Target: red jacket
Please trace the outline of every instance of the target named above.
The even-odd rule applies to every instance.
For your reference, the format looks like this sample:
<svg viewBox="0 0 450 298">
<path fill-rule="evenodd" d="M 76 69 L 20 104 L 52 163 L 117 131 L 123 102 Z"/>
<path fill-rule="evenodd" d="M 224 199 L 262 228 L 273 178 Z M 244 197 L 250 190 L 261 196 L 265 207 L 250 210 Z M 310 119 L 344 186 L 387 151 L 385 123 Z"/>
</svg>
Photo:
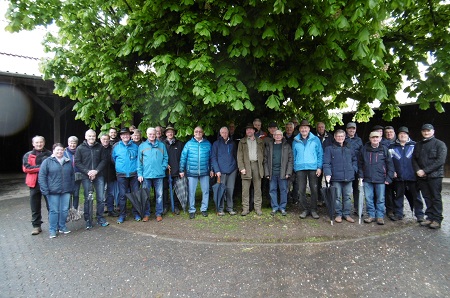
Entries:
<svg viewBox="0 0 450 298">
<path fill-rule="evenodd" d="M 28 186 L 32 188 L 36 187 L 40 166 L 47 157 L 51 156 L 52 152 L 44 148 L 42 152 L 37 151 L 34 149 L 26 153 L 23 157 L 23 163 L 22 168 L 23 172 L 27 174 L 25 182 Z"/>
</svg>

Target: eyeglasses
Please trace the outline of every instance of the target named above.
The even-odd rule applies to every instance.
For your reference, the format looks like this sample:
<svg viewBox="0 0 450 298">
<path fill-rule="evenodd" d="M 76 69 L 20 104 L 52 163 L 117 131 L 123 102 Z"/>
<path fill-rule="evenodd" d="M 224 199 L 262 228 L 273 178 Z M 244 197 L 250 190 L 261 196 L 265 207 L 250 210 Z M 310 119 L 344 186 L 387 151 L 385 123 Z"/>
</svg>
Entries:
<svg viewBox="0 0 450 298">
<path fill-rule="evenodd" d="M 200 130 L 196 130 L 196 131 L 193 132 L 195 133 L 202 133 L 204 132 Z"/>
</svg>

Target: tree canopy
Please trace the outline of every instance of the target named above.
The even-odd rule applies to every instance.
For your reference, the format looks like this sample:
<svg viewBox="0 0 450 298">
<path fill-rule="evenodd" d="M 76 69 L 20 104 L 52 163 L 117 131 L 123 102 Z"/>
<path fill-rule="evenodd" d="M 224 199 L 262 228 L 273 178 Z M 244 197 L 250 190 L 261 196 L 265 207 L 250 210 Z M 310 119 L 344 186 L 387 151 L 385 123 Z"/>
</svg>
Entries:
<svg viewBox="0 0 450 298">
<path fill-rule="evenodd" d="M 10 0 L 7 29 L 11 31 L 30 30 L 38 26 L 57 25 L 58 33 L 48 34 L 44 42 L 46 50 L 55 54 L 43 63 L 44 78 L 54 80 L 56 94 L 76 100 L 77 117 L 92 127 L 109 127 L 131 122 L 135 113 L 142 113 L 142 126 L 171 123 L 176 125 L 181 136 L 192 134 L 195 125 L 202 125 L 208 135 L 228 120 L 243 121 L 258 118 L 283 121 L 293 116 L 330 123 L 327 110 L 344 107 L 348 97 L 359 102 L 355 120 L 367 121 L 373 113 L 368 104 L 380 100 L 385 121 L 398 116 L 400 111 L 395 95 L 401 88 L 405 77 L 411 84 L 404 90 L 410 97 L 416 97 L 421 108 L 426 109 L 433 105 L 439 111 L 443 111 L 442 102 L 449 102 L 450 36 L 449 32 L 450 16 L 449 4 L 444 1 L 430 0 L 393 0 L 389 1 L 361 0 L 346 1 L 342 0 L 196 0 Z"/>
</svg>

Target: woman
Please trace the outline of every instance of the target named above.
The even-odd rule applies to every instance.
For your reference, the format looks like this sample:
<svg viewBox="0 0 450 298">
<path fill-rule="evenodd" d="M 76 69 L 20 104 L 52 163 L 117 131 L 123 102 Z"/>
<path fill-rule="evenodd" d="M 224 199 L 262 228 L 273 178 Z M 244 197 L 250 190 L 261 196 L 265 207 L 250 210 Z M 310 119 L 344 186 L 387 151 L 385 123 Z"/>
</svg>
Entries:
<svg viewBox="0 0 450 298">
<path fill-rule="evenodd" d="M 64 156 L 64 146 L 60 143 L 53 144 L 53 154 L 42 163 L 38 180 L 42 194 L 48 198 L 49 212 L 49 226 L 50 238 L 55 238 L 58 230 L 61 233 L 67 234 L 71 232 L 66 228 L 66 219 L 68 214 L 70 195 L 74 188 L 74 171 L 70 159 Z"/>
<path fill-rule="evenodd" d="M 76 150 L 78 143 L 78 138 L 75 136 L 70 136 L 68 139 L 68 146 L 64 151 L 64 157 L 68 158 L 70 161 L 74 169 L 75 175 L 75 183 L 72 198 L 72 205 L 74 209 L 78 209 L 79 201 L 79 194 L 81 183 L 81 175 L 75 174 L 80 172 L 78 170 L 75 166 L 74 159 L 74 158 Z"/>
</svg>

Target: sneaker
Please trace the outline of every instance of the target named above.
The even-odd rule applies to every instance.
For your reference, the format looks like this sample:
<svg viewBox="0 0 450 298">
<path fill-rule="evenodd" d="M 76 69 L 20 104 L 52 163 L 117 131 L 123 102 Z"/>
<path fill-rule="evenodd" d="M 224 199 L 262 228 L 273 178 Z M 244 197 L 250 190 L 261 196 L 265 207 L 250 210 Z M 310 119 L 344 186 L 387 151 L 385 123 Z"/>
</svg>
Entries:
<svg viewBox="0 0 450 298">
<path fill-rule="evenodd" d="M 156 219 L 157 222 L 161 222 L 163 220 L 162 216 L 157 216 Z"/>
<path fill-rule="evenodd" d="M 149 220 L 149 216 L 144 216 L 142 220 L 144 222 L 148 222 Z"/>
<path fill-rule="evenodd" d="M 403 220 L 403 217 L 405 216 L 401 215 L 395 215 L 396 220 L 398 221 Z"/>
<path fill-rule="evenodd" d="M 67 234 L 71 232 L 71 231 L 66 228 L 62 230 L 59 230 L 59 233 L 63 234 Z"/>
<path fill-rule="evenodd" d="M 180 210 L 178 208 L 174 208 L 174 212 L 177 216 L 178 215 L 180 214 Z"/>
<path fill-rule="evenodd" d="M 41 227 L 34 227 L 31 234 L 33 235 L 37 235 L 41 233 L 42 231 Z"/>
<path fill-rule="evenodd" d="M 364 220 L 365 223 L 370 223 L 374 222 L 374 218 L 370 217 L 366 218 Z"/>
<path fill-rule="evenodd" d="M 117 224 L 121 224 L 125 221 L 125 217 L 121 216 L 119 216 L 119 218 L 117 220 Z"/>
<path fill-rule="evenodd" d="M 397 217 L 392 213 L 390 213 L 387 215 L 390 220 L 393 221 L 397 221 Z"/>
<path fill-rule="evenodd" d="M 236 212 L 232 210 L 233 211 L 229 211 L 229 214 L 232 216 L 236 215 L 238 213 Z"/>
<path fill-rule="evenodd" d="M 86 224 L 86 228 L 84 229 L 88 230 L 92 229 L 92 225 L 88 222 Z"/>
<path fill-rule="evenodd" d="M 316 211 L 311 211 L 311 216 L 315 219 L 319 219 L 319 216 Z"/>
<path fill-rule="evenodd" d="M 201 213 L 203 217 L 208 217 L 208 213 L 206 211 L 202 211 Z"/>
<path fill-rule="evenodd" d="M 282 216 L 286 216 L 287 214 L 288 213 L 284 210 L 281 210 L 281 214 Z"/>
<path fill-rule="evenodd" d="M 109 223 L 106 221 L 102 222 L 98 222 L 99 225 L 103 227 L 105 227 L 109 226 Z"/>
<path fill-rule="evenodd" d="M 138 222 L 141 221 L 141 217 L 138 215 L 137 214 L 134 218 L 134 220 Z"/>
<path fill-rule="evenodd" d="M 190 219 L 194 219 L 195 217 L 195 213 L 189 213 L 189 217 Z"/>
<path fill-rule="evenodd" d="M 113 217 L 118 217 L 119 215 L 119 213 L 113 210 L 114 211 L 108 211 L 108 216 Z"/>
<path fill-rule="evenodd" d="M 420 223 L 424 222 L 425 220 L 423 216 L 419 216 L 417 219 L 417 222 Z"/>
<path fill-rule="evenodd" d="M 304 219 L 308 216 L 309 212 L 305 210 L 305 211 L 302 212 L 299 217 L 302 219 Z"/>
<path fill-rule="evenodd" d="M 340 223 L 342 223 L 342 217 L 340 216 L 336 216 L 335 221 L 335 222 Z"/>
<path fill-rule="evenodd" d="M 439 229 L 441 228 L 441 224 L 440 223 L 436 221 L 432 221 L 432 222 L 429 226 L 429 228 L 434 229 Z"/>
<path fill-rule="evenodd" d="M 377 220 L 376 221 L 378 225 L 384 225 L 385 223 L 383 218 L 377 218 Z"/>
<path fill-rule="evenodd" d="M 219 216 L 224 216 L 225 214 L 225 213 L 221 211 L 216 214 Z"/>
<path fill-rule="evenodd" d="M 276 210 L 272 210 L 270 213 L 271 216 L 275 216 L 275 215 L 277 211 Z"/>
<path fill-rule="evenodd" d="M 352 217 L 348 216 L 347 217 L 346 215 L 345 220 L 351 223 L 354 223 L 355 221 Z"/>
<path fill-rule="evenodd" d="M 427 219 L 427 220 L 420 222 L 420 225 L 425 227 L 429 227 L 432 222 L 432 221 Z"/>
<path fill-rule="evenodd" d="M 55 238 L 57 237 L 56 232 L 50 232 L 50 236 L 49 237 L 50 239 Z"/>
</svg>

